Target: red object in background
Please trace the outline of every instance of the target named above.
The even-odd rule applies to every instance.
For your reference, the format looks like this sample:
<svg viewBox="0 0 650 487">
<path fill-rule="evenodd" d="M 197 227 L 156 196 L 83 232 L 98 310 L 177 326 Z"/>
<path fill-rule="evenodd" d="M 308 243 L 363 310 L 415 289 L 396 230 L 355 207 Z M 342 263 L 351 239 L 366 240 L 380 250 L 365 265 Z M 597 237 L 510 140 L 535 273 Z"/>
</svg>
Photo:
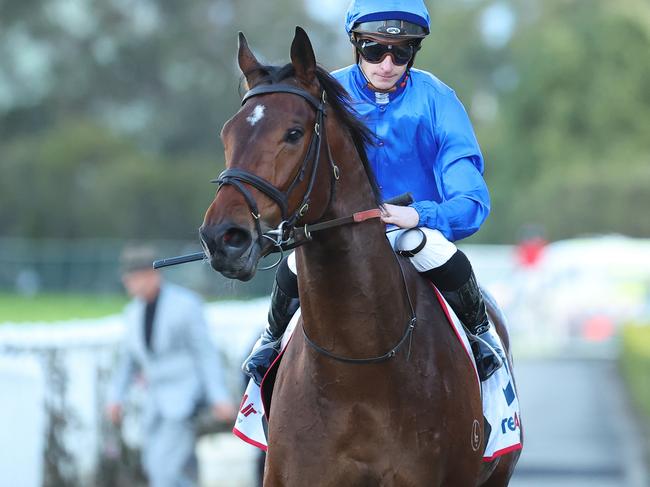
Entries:
<svg viewBox="0 0 650 487">
<path fill-rule="evenodd" d="M 535 237 L 523 241 L 516 247 L 517 261 L 521 266 L 529 268 L 536 266 L 540 259 L 547 244 L 545 240 L 540 237 Z"/>
<path fill-rule="evenodd" d="M 602 315 L 595 315 L 583 322 L 582 333 L 583 338 L 592 342 L 602 342 L 612 337 L 615 332 L 615 325 L 609 317 Z"/>
</svg>

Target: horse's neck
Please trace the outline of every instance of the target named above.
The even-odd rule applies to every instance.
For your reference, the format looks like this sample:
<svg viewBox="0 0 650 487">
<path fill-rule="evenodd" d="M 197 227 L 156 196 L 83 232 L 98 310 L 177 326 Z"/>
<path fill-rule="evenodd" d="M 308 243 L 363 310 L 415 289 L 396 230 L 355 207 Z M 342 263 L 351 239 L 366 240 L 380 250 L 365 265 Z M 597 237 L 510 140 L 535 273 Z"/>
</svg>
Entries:
<svg viewBox="0 0 650 487">
<path fill-rule="evenodd" d="M 302 313 L 306 329 L 315 342 L 337 354 L 359 357 L 382 355 L 398 340 L 411 315 L 399 265 L 384 234 L 384 226 L 377 218 L 362 223 L 345 225 L 320 232 L 314 236 L 314 240 L 297 251 Z M 368 178 L 357 156 L 351 157 L 357 152 L 350 149 L 349 143 L 339 145 L 339 151 L 333 151 L 334 159 L 341 167 L 341 177 L 336 190 L 337 197 L 325 219 L 349 216 L 355 212 L 376 207 Z"/>
</svg>

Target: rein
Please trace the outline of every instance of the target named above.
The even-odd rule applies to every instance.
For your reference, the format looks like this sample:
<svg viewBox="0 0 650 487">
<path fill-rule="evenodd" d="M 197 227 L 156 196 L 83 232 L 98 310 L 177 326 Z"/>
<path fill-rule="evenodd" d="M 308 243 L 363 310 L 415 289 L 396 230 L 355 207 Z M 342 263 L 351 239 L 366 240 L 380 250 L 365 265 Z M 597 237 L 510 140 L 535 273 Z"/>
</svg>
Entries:
<svg viewBox="0 0 650 487">
<path fill-rule="evenodd" d="M 278 237 L 278 241 L 274 241 L 275 245 L 278 250 L 272 249 L 270 253 L 290 250 L 302 245 L 312 240 L 312 233 L 354 223 L 360 223 L 370 219 L 381 217 L 381 210 L 378 208 L 358 212 L 355 212 L 353 215 L 312 224 L 307 224 L 302 227 L 295 227 L 291 229 L 290 238 L 286 240 L 281 240 L 283 229 L 281 225 L 278 229 L 266 232 L 265 236 L 269 235 Z"/>
<path fill-rule="evenodd" d="M 292 239 L 282 243 L 278 243 L 269 236 L 280 235 L 281 229 L 272 230 L 264 234 L 264 237 L 268 238 L 274 242 L 277 247 L 271 249 L 270 253 L 290 250 L 308 242 L 311 238 L 311 233 L 343 225 L 362 222 L 372 218 L 378 218 L 381 214 L 380 208 L 376 208 L 355 213 L 351 216 L 336 219 L 305 226 L 294 229 Z M 153 268 L 156 269 L 186 263 L 202 260 L 205 260 L 206 256 L 205 252 L 201 251 L 175 257 L 160 259 L 153 262 Z M 384 203 L 399 205 L 408 205 L 413 201 L 410 192 L 387 200 Z M 295 239 L 295 231 L 299 231 L 303 233 L 304 238 Z M 267 270 L 275 266 L 260 269 Z"/>
<path fill-rule="evenodd" d="M 311 234 L 315 232 L 349 224 L 358 223 L 381 216 L 381 210 L 377 208 L 367 210 L 353 213 L 351 216 L 343 217 L 313 224 L 308 224 L 301 227 L 297 227 L 292 230 L 292 236 L 291 240 L 280 242 L 276 242 L 276 246 L 279 250 L 274 249 L 270 252 L 281 252 L 285 250 L 290 250 L 306 243 L 312 239 Z M 413 198 L 411 193 L 405 193 L 387 200 L 383 203 L 401 206 L 407 206 L 413 202 Z M 264 235 L 280 236 L 282 229 L 281 227 L 276 230 L 269 231 Z M 295 233 L 300 231 L 302 235 Z"/>
</svg>

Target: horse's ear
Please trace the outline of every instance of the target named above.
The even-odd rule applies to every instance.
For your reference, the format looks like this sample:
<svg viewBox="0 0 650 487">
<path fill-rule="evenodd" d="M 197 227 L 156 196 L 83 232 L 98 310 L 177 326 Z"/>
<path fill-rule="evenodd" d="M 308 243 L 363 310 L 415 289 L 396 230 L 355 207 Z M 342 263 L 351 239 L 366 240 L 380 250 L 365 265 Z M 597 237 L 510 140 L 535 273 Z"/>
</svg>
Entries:
<svg viewBox="0 0 650 487">
<path fill-rule="evenodd" d="M 311 42 L 306 32 L 301 27 L 296 26 L 294 38 L 291 47 L 291 61 L 298 79 L 307 85 L 315 83 L 316 61 Z"/>
<path fill-rule="evenodd" d="M 243 33 L 239 31 L 238 36 L 238 61 L 239 67 L 245 77 L 249 89 L 253 87 L 259 79 L 262 74 L 262 66 L 249 48 L 247 41 Z"/>
</svg>

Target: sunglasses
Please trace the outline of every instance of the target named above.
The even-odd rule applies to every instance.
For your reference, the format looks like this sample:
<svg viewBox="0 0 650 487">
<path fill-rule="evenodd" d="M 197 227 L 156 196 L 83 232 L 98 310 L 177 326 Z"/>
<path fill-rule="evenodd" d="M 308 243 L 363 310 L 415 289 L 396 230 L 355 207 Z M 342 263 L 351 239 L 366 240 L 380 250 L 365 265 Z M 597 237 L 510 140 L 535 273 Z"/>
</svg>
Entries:
<svg viewBox="0 0 650 487">
<path fill-rule="evenodd" d="M 362 39 L 354 43 L 363 58 L 370 63 L 377 64 L 381 62 L 387 55 L 391 56 L 395 65 L 400 66 L 407 64 L 412 58 L 415 52 L 414 46 L 410 44 L 382 44 L 378 42 L 366 39 Z"/>
</svg>

